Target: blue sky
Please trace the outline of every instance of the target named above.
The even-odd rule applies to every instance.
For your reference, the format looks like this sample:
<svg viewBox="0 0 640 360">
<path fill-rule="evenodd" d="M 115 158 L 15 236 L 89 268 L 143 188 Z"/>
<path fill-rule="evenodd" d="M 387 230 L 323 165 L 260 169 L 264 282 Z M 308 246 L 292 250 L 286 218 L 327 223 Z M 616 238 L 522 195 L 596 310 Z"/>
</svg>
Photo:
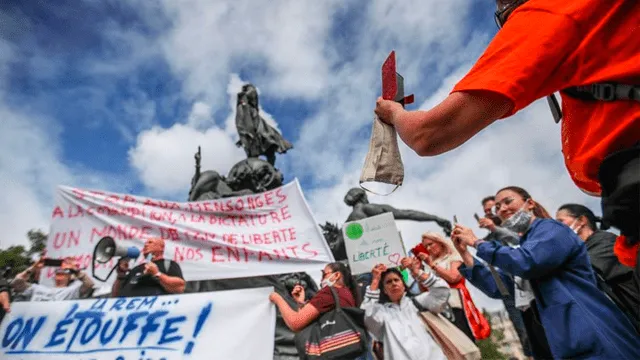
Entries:
<svg viewBox="0 0 640 360">
<path fill-rule="evenodd" d="M 53 192 L 58 184 L 184 200 L 193 171 L 193 154 L 200 144 L 203 148 L 203 167 L 224 173 L 245 154 L 233 145 L 237 139 L 233 122 L 235 96 L 244 82 L 251 81 L 259 88 L 262 112 L 296 147 L 276 161 L 288 181 L 297 176 L 318 221 L 343 222 L 350 210 L 341 201 L 347 189 L 356 185 L 368 144 L 373 108 L 380 91 L 379 67 L 391 49 L 397 52 L 399 72 L 404 75 L 406 91 L 415 93 L 416 103 L 409 109 L 427 109 L 441 101 L 481 54 L 497 30 L 493 20 L 494 2 L 486 0 L 359 1 L 272 1 L 263 9 L 258 1 L 153 0 L 11 1 L 0 4 L 0 210 L 0 226 L 5 229 L 0 246 L 24 243 L 27 230 L 36 226 L 47 230 Z M 597 210 L 597 200 L 579 192 L 567 176 L 560 151 L 559 130 L 543 102 L 538 102 L 510 119 L 496 123 L 458 149 L 436 158 L 421 158 L 402 144 L 406 173 L 405 185 L 389 197 L 371 196 L 369 200 L 435 213 L 449 218 L 456 214 L 463 223 L 473 224 L 473 213 L 481 211 L 479 199 L 506 185 L 521 185 L 552 212 L 565 201 L 584 203 Z M 400 227 L 409 246 L 417 242 L 421 232 L 438 229 L 433 224 L 402 223 Z"/>
</svg>

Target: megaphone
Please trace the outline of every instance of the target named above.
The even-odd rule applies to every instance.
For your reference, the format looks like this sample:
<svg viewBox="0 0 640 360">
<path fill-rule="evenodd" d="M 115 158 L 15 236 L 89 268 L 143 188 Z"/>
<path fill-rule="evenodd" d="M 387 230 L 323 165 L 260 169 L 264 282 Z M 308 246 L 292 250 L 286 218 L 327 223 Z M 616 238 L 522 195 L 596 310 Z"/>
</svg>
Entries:
<svg viewBox="0 0 640 360">
<path fill-rule="evenodd" d="M 92 266 L 92 274 L 94 278 L 104 282 L 109 278 L 118 265 L 117 264 L 113 267 L 106 278 L 102 279 L 95 274 L 95 263 L 97 262 L 103 264 L 109 262 L 114 257 L 121 257 L 135 259 L 140 255 L 140 249 L 132 246 L 128 247 L 116 244 L 115 240 L 111 236 L 102 237 L 94 248 Z"/>
<path fill-rule="evenodd" d="M 100 239 L 94 250 L 94 260 L 102 264 L 106 263 L 111 260 L 114 256 L 130 258 L 135 259 L 140 255 L 140 250 L 136 247 L 126 247 L 121 245 L 117 245 L 114 239 L 110 236 L 106 236 Z"/>
</svg>

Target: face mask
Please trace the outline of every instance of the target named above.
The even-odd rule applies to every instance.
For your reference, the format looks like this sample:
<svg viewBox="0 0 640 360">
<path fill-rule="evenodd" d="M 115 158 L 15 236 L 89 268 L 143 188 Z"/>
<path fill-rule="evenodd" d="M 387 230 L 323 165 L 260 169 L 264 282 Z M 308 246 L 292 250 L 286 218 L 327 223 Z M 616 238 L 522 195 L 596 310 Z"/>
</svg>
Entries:
<svg viewBox="0 0 640 360">
<path fill-rule="evenodd" d="M 397 185 L 392 192 L 403 183 L 404 175 L 404 168 L 397 141 L 397 134 L 395 128 L 384 123 L 376 116 L 374 120 L 372 134 L 370 141 L 369 148 L 362 170 L 359 182 L 361 187 L 368 191 L 362 184 L 366 182 L 379 182 L 393 185 Z"/>
<path fill-rule="evenodd" d="M 330 279 L 332 275 L 331 275 L 325 279 L 321 281 L 321 288 L 323 288 L 327 286 L 334 286 L 336 282 L 336 280 L 328 280 Z"/>
<path fill-rule="evenodd" d="M 572 231 L 576 234 L 578 234 L 579 230 L 580 230 L 581 226 L 576 227 L 574 228 L 575 224 L 576 226 L 577 220 L 577 219 L 569 226 Z"/>
<path fill-rule="evenodd" d="M 519 234 L 527 231 L 530 225 L 533 215 L 531 211 L 525 210 L 524 206 L 514 214 L 503 223 L 502 222 L 502 227 L 512 231 Z"/>
</svg>

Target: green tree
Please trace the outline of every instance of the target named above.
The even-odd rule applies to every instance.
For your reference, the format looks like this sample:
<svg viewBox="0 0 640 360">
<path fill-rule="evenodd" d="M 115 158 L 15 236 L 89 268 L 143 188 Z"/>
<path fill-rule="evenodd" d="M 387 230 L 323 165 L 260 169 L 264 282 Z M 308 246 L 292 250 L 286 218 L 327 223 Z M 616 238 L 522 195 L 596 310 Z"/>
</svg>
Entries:
<svg viewBox="0 0 640 360">
<path fill-rule="evenodd" d="M 28 266 L 30 262 L 30 258 L 24 246 L 12 246 L 4 250 L 0 250 L 0 268 L 11 267 L 10 277 L 14 276 L 18 273 L 25 270 Z"/>
<path fill-rule="evenodd" d="M 483 360 L 508 360 L 508 356 L 500 352 L 500 343 L 504 338 L 504 333 L 500 330 L 492 329 L 492 333 L 490 337 L 486 339 L 477 341 L 476 344 L 480 350 Z M 483 308 L 483 313 L 488 322 L 491 323 L 491 317 L 489 313 Z"/>
<path fill-rule="evenodd" d="M 12 277 L 26 269 L 32 261 L 31 258 L 32 255 L 42 253 L 46 246 L 47 235 L 39 229 L 32 229 L 26 234 L 30 244 L 30 248 L 27 250 L 23 245 L 13 246 L 6 249 L 0 249 L 0 269 L 4 269 L 6 266 L 11 267 L 10 277 Z"/>
<path fill-rule="evenodd" d="M 26 233 L 31 245 L 27 255 L 31 256 L 35 254 L 40 254 L 44 251 L 46 247 L 47 235 L 39 229 L 33 229 Z"/>
</svg>

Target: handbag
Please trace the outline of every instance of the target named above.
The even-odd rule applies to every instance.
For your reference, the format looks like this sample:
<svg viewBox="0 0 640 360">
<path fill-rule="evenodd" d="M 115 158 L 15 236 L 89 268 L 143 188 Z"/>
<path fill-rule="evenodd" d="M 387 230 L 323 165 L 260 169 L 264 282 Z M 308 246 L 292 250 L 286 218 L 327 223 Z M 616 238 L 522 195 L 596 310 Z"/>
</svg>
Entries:
<svg viewBox="0 0 640 360">
<path fill-rule="evenodd" d="M 297 334 L 295 338 L 296 345 L 300 359 L 353 359 L 364 354 L 367 350 L 367 337 L 364 322 L 364 310 L 353 307 L 341 308 L 338 296 L 334 288 L 330 287 L 335 303 L 335 308 L 328 312 L 321 314 L 319 318 Z"/>
<path fill-rule="evenodd" d="M 453 324 L 440 314 L 435 314 L 429 311 L 425 311 L 421 304 L 420 305 L 414 297 L 410 297 L 418 310 L 418 315 L 426 326 L 428 332 L 440 347 L 447 359 L 452 360 L 481 360 L 482 358 L 480 350 L 475 343 L 472 342 L 466 334 L 465 334 Z"/>
</svg>

